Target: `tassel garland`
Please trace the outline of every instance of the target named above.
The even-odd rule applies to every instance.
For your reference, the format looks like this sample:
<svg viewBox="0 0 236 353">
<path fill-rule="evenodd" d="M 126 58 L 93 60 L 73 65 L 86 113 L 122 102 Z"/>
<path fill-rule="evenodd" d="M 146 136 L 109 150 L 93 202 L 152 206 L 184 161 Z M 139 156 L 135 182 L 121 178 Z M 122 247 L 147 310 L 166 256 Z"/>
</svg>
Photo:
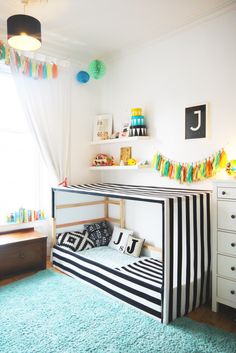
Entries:
<svg viewBox="0 0 236 353">
<path fill-rule="evenodd" d="M 58 66 L 54 63 L 43 62 L 43 63 L 27 57 L 20 55 L 15 51 L 14 52 L 14 58 L 16 66 L 17 67 L 19 72 L 23 73 L 25 75 L 34 79 L 56 79 L 58 75 Z"/>
<path fill-rule="evenodd" d="M 58 67 L 55 63 L 41 62 L 38 61 L 22 55 L 15 51 L 13 51 L 14 61 L 17 68 L 19 72 L 23 73 L 25 75 L 34 79 L 56 79 L 58 76 Z M 1 41 L 0 42 L 0 60 L 4 60 L 6 65 L 10 65 L 10 50 L 9 46 L 8 46 Z"/>
<path fill-rule="evenodd" d="M 170 179 L 174 179 L 182 183 L 186 182 L 189 183 L 195 182 L 210 178 L 214 176 L 218 170 L 225 168 L 227 163 L 227 153 L 222 149 L 216 153 L 212 156 L 205 159 L 200 162 L 196 162 L 187 164 L 173 161 L 164 157 L 162 154 L 158 153 L 154 156 L 152 164 L 153 168 L 159 171 L 160 175 L 169 177 Z"/>
</svg>

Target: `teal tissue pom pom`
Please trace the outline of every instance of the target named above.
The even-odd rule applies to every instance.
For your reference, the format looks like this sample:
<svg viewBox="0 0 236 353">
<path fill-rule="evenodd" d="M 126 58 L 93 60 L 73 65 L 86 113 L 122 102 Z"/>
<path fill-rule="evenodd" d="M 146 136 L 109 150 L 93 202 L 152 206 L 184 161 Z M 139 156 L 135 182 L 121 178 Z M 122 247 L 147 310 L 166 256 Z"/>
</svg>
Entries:
<svg viewBox="0 0 236 353">
<path fill-rule="evenodd" d="M 97 80 L 102 78 L 105 74 L 106 73 L 106 69 L 105 65 L 102 61 L 98 60 L 93 60 L 89 65 L 89 69 L 88 69 L 90 76 Z"/>
</svg>

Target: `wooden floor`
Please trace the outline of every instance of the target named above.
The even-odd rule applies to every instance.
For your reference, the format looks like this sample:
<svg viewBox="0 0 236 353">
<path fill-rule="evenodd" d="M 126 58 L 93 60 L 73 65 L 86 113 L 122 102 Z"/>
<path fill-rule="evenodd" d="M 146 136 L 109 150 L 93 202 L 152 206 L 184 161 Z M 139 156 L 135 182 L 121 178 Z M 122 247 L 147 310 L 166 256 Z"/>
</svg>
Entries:
<svg viewBox="0 0 236 353">
<path fill-rule="evenodd" d="M 211 312 L 210 305 L 204 305 L 187 315 L 192 319 L 199 322 L 205 323 L 224 330 L 230 332 L 236 333 L 236 310 L 222 305 L 221 304 L 218 313 Z M 8 279 L 0 280 L 0 286 L 6 285 L 13 282 L 29 276 L 36 272 L 29 272 L 9 278 Z M 52 268 L 51 264 L 48 260 L 47 267 Z M 58 270 L 53 269 L 56 271 Z"/>
</svg>

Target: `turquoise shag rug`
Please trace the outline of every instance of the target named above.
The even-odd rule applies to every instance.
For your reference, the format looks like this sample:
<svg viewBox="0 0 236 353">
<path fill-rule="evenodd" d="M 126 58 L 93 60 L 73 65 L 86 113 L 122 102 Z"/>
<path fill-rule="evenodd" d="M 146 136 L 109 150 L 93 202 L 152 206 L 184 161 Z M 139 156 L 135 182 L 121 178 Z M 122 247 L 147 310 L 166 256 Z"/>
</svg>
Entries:
<svg viewBox="0 0 236 353">
<path fill-rule="evenodd" d="M 182 318 L 169 325 L 163 325 L 152 318 L 122 302 L 105 294 L 96 288 L 80 281 L 49 270 L 45 270 L 25 279 L 0 288 L 0 353 L 113 353 L 223 353 L 236 353 L 236 335 L 219 330 L 204 324 L 198 323 L 187 318 Z"/>
</svg>

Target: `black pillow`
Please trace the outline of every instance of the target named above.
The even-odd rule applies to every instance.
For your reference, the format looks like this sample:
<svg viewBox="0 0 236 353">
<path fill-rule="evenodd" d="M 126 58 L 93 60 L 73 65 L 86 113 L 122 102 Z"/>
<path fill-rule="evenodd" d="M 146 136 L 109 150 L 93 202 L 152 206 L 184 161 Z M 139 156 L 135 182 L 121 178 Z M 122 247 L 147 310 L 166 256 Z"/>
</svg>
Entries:
<svg viewBox="0 0 236 353">
<path fill-rule="evenodd" d="M 112 230 L 108 222 L 104 221 L 100 222 L 86 225 L 84 225 L 84 229 L 88 232 L 88 237 L 95 245 L 95 247 L 103 246 L 107 246 L 109 243 L 111 238 L 112 232 Z"/>
<path fill-rule="evenodd" d="M 77 231 L 69 231 L 71 232 L 59 233 L 57 236 L 57 243 L 58 245 L 63 247 L 68 248 L 74 252 L 92 248 L 95 247 L 95 246 L 91 239 L 88 238 L 88 233 L 85 231 L 81 232 Z"/>
</svg>

